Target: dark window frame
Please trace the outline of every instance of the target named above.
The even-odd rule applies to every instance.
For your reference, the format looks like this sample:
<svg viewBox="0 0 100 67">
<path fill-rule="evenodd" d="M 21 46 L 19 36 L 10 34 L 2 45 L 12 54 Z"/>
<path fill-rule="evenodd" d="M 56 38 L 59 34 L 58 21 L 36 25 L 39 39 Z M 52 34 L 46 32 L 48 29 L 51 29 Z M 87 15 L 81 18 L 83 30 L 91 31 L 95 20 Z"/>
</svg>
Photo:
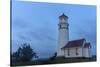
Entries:
<svg viewBox="0 0 100 67">
<path fill-rule="evenodd" d="M 76 48 L 76 55 L 79 55 L 78 50 L 78 48 Z"/>
<path fill-rule="evenodd" d="M 68 47 L 68 56 L 70 56 L 70 49 Z"/>
</svg>

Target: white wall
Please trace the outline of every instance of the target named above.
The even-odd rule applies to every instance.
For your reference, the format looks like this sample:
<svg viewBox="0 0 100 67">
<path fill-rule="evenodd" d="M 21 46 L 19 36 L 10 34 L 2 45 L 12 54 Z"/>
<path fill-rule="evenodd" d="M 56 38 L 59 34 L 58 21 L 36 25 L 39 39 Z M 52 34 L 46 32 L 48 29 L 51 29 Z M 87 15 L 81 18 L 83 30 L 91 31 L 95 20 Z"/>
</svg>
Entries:
<svg viewBox="0 0 100 67">
<path fill-rule="evenodd" d="M 58 57 L 64 56 L 64 51 L 59 48 L 58 47 L 57 54 Z"/>
<path fill-rule="evenodd" d="M 75 48 L 71 48 L 69 49 L 70 55 L 71 56 L 68 56 L 68 49 L 66 47 L 65 52 L 66 53 L 64 53 L 66 58 L 69 57 L 78 57 L 82 57 L 82 48 L 80 47 L 73 47 Z M 78 48 L 78 52 L 77 50 L 78 55 L 76 55 L 76 48 Z"/>
<path fill-rule="evenodd" d="M 86 58 L 91 57 L 91 49 L 89 48 L 83 48 L 83 53 L 84 57 L 88 57 Z"/>
<path fill-rule="evenodd" d="M 63 55 L 64 57 L 64 54 L 62 50 L 61 52 L 61 48 L 65 46 L 67 43 L 69 39 L 69 34 L 68 29 L 59 29 L 58 44 L 57 51 L 57 56 L 62 56 Z"/>
<path fill-rule="evenodd" d="M 59 38 L 58 43 L 61 48 L 65 46 L 67 43 L 69 39 L 69 33 L 67 29 L 60 29 L 59 32 L 59 37 L 58 35 Z"/>
<path fill-rule="evenodd" d="M 91 53 L 91 48 L 83 48 L 82 50 L 82 47 L 75 47 L 73 48 L 69 48 L 70 55 L 68 57 L 68 49 L 67 48 L 63 51 L 66 58 L 73 57 L 84 57 L 88 58 L 92 56 Z M 78 52 L 77 50 L 78 55 L 76 55 L 76 48 L 78 48 Z"/>
</svg>

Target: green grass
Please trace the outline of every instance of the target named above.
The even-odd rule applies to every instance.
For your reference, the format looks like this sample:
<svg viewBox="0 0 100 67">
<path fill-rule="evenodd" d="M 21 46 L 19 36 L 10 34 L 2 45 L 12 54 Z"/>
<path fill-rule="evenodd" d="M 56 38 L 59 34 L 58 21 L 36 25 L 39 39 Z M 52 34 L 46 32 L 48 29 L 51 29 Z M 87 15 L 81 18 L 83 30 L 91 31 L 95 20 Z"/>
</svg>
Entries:
<svg viewBox="0 0 100 67">
<path fill-rule="evenodd" d="M 10 66 L 21 66 L 34 65 L 38 65 L 51 64 L 57 64 L 66 63 L 70 63 L 83 62 L 89 62 L 96 61 L 96 58 L 66 58 L 62 57 L 58 57 L 53 60 L 48 60 L 42 61 L 38 61 L 24 62 L 20 62 L 14 63 Z"/>
</svg>

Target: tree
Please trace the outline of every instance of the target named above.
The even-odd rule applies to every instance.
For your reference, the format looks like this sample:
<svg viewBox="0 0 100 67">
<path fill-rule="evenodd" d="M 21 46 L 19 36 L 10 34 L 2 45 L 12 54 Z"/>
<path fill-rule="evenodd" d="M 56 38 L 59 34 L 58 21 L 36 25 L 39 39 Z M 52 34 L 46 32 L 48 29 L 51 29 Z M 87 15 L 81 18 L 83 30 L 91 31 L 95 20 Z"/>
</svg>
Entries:
<svg viewBox="0 0 100 67">
<path fill-rule="evenodd" d="M 52 57 L 50 57 L 50 60 L 54 60 L 56 58 L 57 54 L 57 53 L 56 51 Z"/>
<path fill-rule="evenodd" d="M 13 53 L 11 57 L 13 60 L 13 61 L 17 62 L 21 61 L 20 57 L 21 59 L 21 48 L 19 47 L 17 51 Z"/>
<path fill-rule="evenodd" d="M 17 51 L 13 53 L 12 57 L 13 57 L 16 62 L 24 62 L 31 61 L 33 59 L 31 58 L 36 58 L 37 57 L 36 52 L 34 52 L 30 45 L 31 44 L 24 43 L 21 48 L 20 46 Z"/>
</svg>

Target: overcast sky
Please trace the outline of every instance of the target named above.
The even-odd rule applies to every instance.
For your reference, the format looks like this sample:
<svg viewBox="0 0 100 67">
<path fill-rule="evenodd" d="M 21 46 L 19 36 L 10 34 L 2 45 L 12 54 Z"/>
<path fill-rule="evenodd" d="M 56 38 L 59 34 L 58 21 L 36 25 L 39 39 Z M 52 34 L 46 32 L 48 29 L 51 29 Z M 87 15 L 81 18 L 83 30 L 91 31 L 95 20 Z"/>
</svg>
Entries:
<svg viewBox="0 0 100 67">
<path fill-rule="evenodd" d="M 50 3 L 32 2 L 14 1 L 12 3 L 12 40 L 12 50 L 13 52 L 17 50 L 21 45 L 21 44 L 26 43 L 26 42 L 31 44 L 31 46 L 37 53 L 40 57 L 48 57 L 52 55 L 56 50 L 58 35 L 58 27 L 59 19 L 58 17 L 63 13 L 69 17 L 68 21 L 69 25 L 69 40 L 73 40 L 77 39 L 84 38 L 88 41 L 86 42 L 90 42 L 92 46 L 92 53 L 95 54 L 96 54 L 96 6 L 83 5 L 65 4 Z"/>
</svg>

